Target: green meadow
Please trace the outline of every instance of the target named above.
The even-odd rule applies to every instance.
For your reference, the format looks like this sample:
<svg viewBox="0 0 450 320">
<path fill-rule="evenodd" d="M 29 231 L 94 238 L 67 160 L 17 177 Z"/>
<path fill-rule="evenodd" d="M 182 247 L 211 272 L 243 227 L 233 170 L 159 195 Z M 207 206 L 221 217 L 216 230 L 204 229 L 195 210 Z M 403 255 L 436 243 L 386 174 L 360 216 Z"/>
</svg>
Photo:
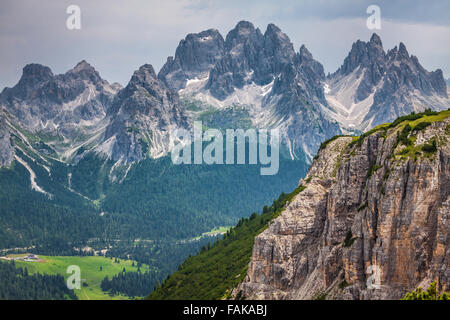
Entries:
<svg viewBox="0 0 450 320">
<path fill-rule="evenodd" d="M 129 297 L 121 295 L 110 296 L 109 294 L 101 290 L 101 282 L 105 276 L 111 277 L 123 271 L 124 267 L 126 271 L 137 271 L 137 264 L 131 260 L 119 260 L 116 264 L 114 258 L 112 259 L 99 256 L 38 256 L 42 260 L 38 262 L 30 262 L 15 260 L 16 265 L 22 267 L 26 267 L 30 274 L 38 273 L 53 274 L 59 274 L 64 276 L 66 280 L 71 274 L 66 273 L 67 267 L 71 265 L 76 265 L 80 267 L 82 283 L 81 290 L 74 289 L 77 296 L 80 300 L 121 300 L 130 299 Z M 141 269 L 142 272 L 148 269 L 148 266 L 142 264 Z M 12 255 L 7 257 L 25 256 L 27 255 Z"/>
</svg>

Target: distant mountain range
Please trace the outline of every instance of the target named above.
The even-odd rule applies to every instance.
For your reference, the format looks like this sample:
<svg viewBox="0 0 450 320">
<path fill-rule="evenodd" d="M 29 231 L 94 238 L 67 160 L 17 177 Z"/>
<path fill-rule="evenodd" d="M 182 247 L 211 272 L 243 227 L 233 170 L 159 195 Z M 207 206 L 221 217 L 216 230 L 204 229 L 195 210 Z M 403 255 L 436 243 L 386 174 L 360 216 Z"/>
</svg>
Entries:
<svg viewBox="0 0 450 320">
<path fill-rule="evenodd" d="M 36 64 L 25 65 L 20 81 L 12 88 L 5 88 L 0 95 L 1 115 L 1 142 L 0 163 L 8 164 L 12 161 L 14 146 L 8 143 L 8 133 L 19 128 L 46 135 L 46 150 L 62 161 L 70 162 L 77 161 L 91 151 L 125 165 L 148 157 L 157 158 L 167 154 L 173 146 L 172 130 L 179 127 L 189 129 L 193 120 L 203 120 L 207 126 L 232 127 L 281 128 L 283 143 L 291 158 L 309 162 L 323 140 L 343 132 L 360 132 L 414 111 L 419 112 L 427 108 L 442 110 L 450 106 L 446 84 L 441 70 L 430 72 L 423 68 L 416 57 L 409 54 L 404 44 L 385 52 L 379 37 L 375 33 L 368 42 L 356 41 L 339 69 L 326 78 L 322 64 L 315 60 L 304 45 L 297 52 L 288 36 L 273 24 L 269 24 L 264 34 L 249 22 L 241 21 L 224 38 L 217 30 L 211 29 L 195 34 L 188 34 L 179 44 L 173 57 L 169 57 L 157 76 L 151 65 L 144 65 L 136 71 L 125 88 L 102 79 L 97 71 L 84 60 L 64 74 L 54 75 L 48 67 Z"/>
</svg>

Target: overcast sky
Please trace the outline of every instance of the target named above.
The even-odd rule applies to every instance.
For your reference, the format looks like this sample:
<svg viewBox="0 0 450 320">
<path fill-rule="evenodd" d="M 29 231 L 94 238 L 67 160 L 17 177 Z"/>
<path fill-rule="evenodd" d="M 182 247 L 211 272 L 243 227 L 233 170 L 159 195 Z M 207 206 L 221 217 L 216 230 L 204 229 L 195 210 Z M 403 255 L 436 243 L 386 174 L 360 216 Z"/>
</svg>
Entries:
<svg viewBox="0 0 450 320">
<path fill-rule="evenodd" d="M 381 30 L 375 30 L 381 37 L 385 50 L 404 42 L 409 52 L 417 56 L 424 67 L 429 70 L 442 69 L 446 78 L 450 77 L 450 0 L 433 1 L 391 0 L 386 1 L 330 0 L 280 0 L 276 1 L 262 0 L 126 0 L 38 0 L 0 0 L 0 90 L 5 86 L 13 86 L 19 79 L 24 65 L 32 62 L 47 65 L 56 73 L 63 73 L 84 59 L 93 65 L 107 81 L 127 84 L 134 70 L 144 63 L 151 63 L 157 72 L 170 54 L 174 55 L 177 44 L 187 34 L 211 28 L 217 28 L 223 36 L 241 20 L 249 20 L 264 33 L 268 23 L 275 23 L 289 36 L 297 51 L 303 43 L 311 51 L 314 57 L 324 65 L 326 72 L 333 72 L 341 65 L 353 42 L 359 39 L 367 41 L 373 31 L 366 28 L 367 8 L 371 3 L 381 7 Z M 81 30 L 70 30 L 66 29 L 67 7 L 74 4 L 81 8 Z"/>
</svg>

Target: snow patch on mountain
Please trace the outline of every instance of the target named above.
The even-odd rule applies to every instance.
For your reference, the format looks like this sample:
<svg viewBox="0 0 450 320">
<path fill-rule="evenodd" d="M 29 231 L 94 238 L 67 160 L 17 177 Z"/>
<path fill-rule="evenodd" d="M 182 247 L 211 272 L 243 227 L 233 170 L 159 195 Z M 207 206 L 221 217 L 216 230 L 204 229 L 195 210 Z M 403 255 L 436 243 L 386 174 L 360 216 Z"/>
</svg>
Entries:
<svg viewBox="0 0 450 320">
<path fill-rule="evenodd" d="M 273 81 L 266 85 L 258 85 L 253 82 L 244 86 L 241 88 L 235 88 L 234 92 L 229 95 L 226 99 L 220 100 L 213 96 L 208 89 L 204 89 L 209 80 L 209 76 L 200 79 L 196 78 L 187 80 L 187 84 L 185 88 L 180 90 L 179 91 L 180 96 L 200 101 L 213 107 L 221 109 L 235 105 L 244 106 L 248 107 L 249 111 L 254 111 L 256 106 L 257 110 L 261 110 L 262 101 L 267 94 L 271 92 L 274 82 Z"/>
</svg>

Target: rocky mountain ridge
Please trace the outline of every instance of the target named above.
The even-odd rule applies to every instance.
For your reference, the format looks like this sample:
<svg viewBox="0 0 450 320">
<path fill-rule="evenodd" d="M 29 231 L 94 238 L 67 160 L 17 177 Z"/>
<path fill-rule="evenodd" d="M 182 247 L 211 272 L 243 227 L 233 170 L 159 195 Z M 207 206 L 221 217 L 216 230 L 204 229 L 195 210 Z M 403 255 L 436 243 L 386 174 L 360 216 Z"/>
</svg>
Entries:
<svg viewBox="0 0 450 320">
<path fill-rule="evenodd" d="M 296 53 L 288 36 L 273 24 L 269 24 L 264 33 L 247 21 L 241 21 L 223 39 L 217 30 L 210 30 L 197 34 L 191 34 L 181 41 L 175 55 L 175 61 L 171 57 L 157 76 L 178 92 L 183 99 L 198 107 L 200 112 L 191 112 L 191 117 L 198 118 L 204 113 L 217 113 L 219 117 L 226 113 L 235 115 L 237 109 L 242 110 L 242 119 L 257 128 L 279 128 L 282 133 L 282 140 L 292 159 L 304 159 L 309 162 L 323 140 L 340 133 L 359 133 L 413 111 L 421 112 L 428 108 L 435 110 L 446 110 L 450 105 L 446 86 L 441 70 L 430 72 L 424 69 L 415 56 L 409 55 L 404 44 L 385 52 L 380 37 L 374 33 L 369 42 L 356 41 L 341 67 L 332 75 L 325 77 L 322 65 L 314 59 L 304 45 Z M 191 69 L 181 61 L 191 61 L 192 56 L 198 57 L 192 65 L 203 67 Z M 201 47 L 207 54 L 195 55 Z"/>
<path fill-rule="evenodd" d="M 145 65 L 135 72 L 127 86 L 123 88 L 118 84 L 108 84 L 93 67 L 83 60 L 72 69 L 62 75 L 54 75 L 50 68 L 37 64 L 31 64 L 24 67 L 22 76 L 17 85 L 12 88 L 5 88 L 0 96 L 0 101 L 2 124 L 2 163 L 10 163 L 13 146 L 18 147 L 8 137 L 15 135 L 32 153 L 41 154 L 67 162 L 76 162 L 90 152 L 95 152 L 102 158 L 107 158 L 115 161 L 119 164 L 129 164 L 143 159 L 148 156 L 156 158 L 167 153 L 173 144 L 171 133 L 177 127 L 189 128 L 176 92 L 167 89 L 157 78 L 152 66 Z M 45 147 L 46 151 L 36 147 L 35 143 Z"/>
<path fill-rule="evenodd" d="M 303 44 L 297 52 L 288 36 L 273 24 L 269 24 L 263 33 L 250 22 L 242 20 L 224 37 L 215 29 L 189 34 L 179 43 L 174 57 L 170 57 L 157 75 L 149 64 L 136 71 L 125 88 L 117 84 L 108 84 L 87 61 L 82 61 L 66 73 L 55 76 L 48 67 L 36 64 L 27 65 L 19 82 L 12 88 L 5 88 L 0 95 L 0 106 L 6 111 L 2 113 L 10 133 L 20 128 L 39 139 L 56 159 L 68 162 L 76 162 L 91 151 L 122 164 L 128 165 L 148 157 L 157 158 L 168 154 L 174 144 L 172 133 L 176 128 L 190 128 L 193 120 L 202 120 L 207 127 L 280 129 L 283 147 L 288 157 L 310 163 L 321 142 L 337 134 L 359 132 L 413 111 L 419 112 L 427 108 L 441 110 L 449 107 L 449 99 L 441 71 L 428 72 L 420 65 L 417 58 L 409 55 L 404 44 L 385 53 L 380 39 L 375 33 L 368 43 L 359 40 L 353 44 L 351 51 L 341 67 L 329 77 L 325 77 L 323 68 Z M 4 137 L 1 145 L 8 145 Z"/>
<path fill-rule="evenodd" d="M 174 145 L 174 131 L 179 127 L 187 129 L 190 127 L 176 92 L 169 90 L 158 80 L 152 65 L 142 65 L 133 75 L 127 86 L 118 93 L 107 116 L 112 118 L 106 129 L 104 138 L 105 142 L 95 149 L 100 152 L 108 155 L 113 161 L 135 162 L 143 159 L 148 155 L 157 158 L 168 153 Z"/>
<path fill-rule="evenodd" d="M 171 87 L 178 90 L 181 97 L 200 108 L 200 112 L 194 113 L 193 117 L 201 117 L 203 113 L 221 113 L 225 110 L 244 110 L 243 117 L 254 128 L 280 128 L 282 135 L 282 140 L 292 159 L 301 159 L 309 162 L 321 141 L 340 132 L 339 125 L 321 111 L 320 105 L 326 103 L 321 82 L 325 79 L 323 66 L 313 58 L 304 45 L 296 52 L 288 36 L 273 24 L 269 24 L 264 34 L 249 21 L 241 21 L 228 33 L 223 42 L 221 36 L 215 31 L 208 41 L 204 41 L 204 33 L 189 35 L 182 41 L 177 49 L 174 61 L 181 61 L 175 64 L 170 59 L 157 76 Z M 197 48 L 205 45 L 209 42 L 207 55 L 198 55 L 196 63 L 210 68 L 204 68 L 194 73 L 180 62 L 189 60 Z M 173 81 L 175 73 L 184 75 L 185 86 L 180 86 L 179 80 Z M 167 72 L 176 65 L 176 71 Z M 209 59 L 213 52 L 214 59 Z"/>
<path fill-rule="evenodd" d="M 9 129 L 6 123 L 5 119 L 0 117 L 0 166 L 9 166 L 11 163 L 13 159 L 14 152 L 13 150 L 13 146 L 11 142 L 11 137 Z"/>
<path fill-rule="evenodd" d="M 385 53 L 380 37 L 374 33 L 369 42 L 359 40 L 354 43 L 342 66 L 325 81 L 325 94 L 329 106 L 324 110 L 332 117 L 339 121 L 344 128 L 365 131 L 377 125 L 392 121 L 398 117 L 413 112 L 421 112 L 428 108 L 435 110 L 445 110 L 450 106 L 450 102 L 443 74 L 441 69 L 430 72 L 424 69 L 416 56 L 410 55 L 402 42 Z"/>
<path fill-rule="evenodd" d="M 63 74 L 54 75 L 48 67 L 38 64 L 30 64 L 24 67 L 22 76 L 17 84 L 11 88 L 5 88 L 0 95 L 0 108 L 4 109 L 1 115 L 9 132 L 21 139 L 25 146 L 34 152 L 53 157 L 59 160 L 68 161 L 76 155 L 77 151 L 89 144 L 98 143 L 102 130 L 107 123 L 106 115 L 116 94 L 122 87 L 118 84 L 110 84 L 100 77 L 99 73 L 89 64 L 83 60 L 72 69 Z M 35 148 L 31 140 L 40 140 L 45 149 Z"/>
</svg>

